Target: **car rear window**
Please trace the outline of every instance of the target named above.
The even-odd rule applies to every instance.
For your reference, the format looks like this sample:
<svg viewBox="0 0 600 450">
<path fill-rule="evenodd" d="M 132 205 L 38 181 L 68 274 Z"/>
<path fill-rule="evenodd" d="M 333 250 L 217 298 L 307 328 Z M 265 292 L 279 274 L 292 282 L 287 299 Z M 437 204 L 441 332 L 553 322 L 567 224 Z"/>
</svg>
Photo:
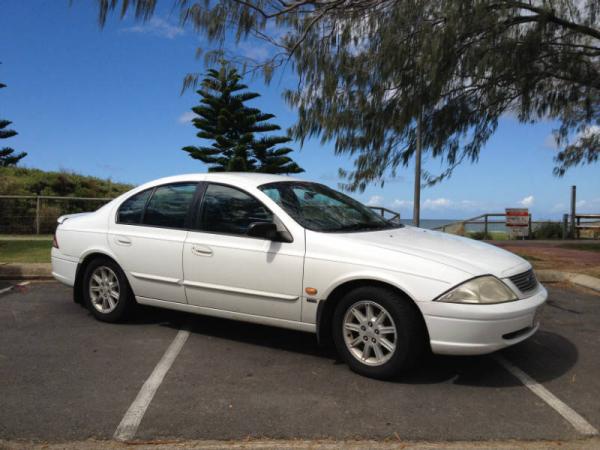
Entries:
<svg viewBox="0 0 600 450">
<path fill-rule="evenodd" d="M 120 207 L 117 214 L 117 222 L 123 224 L 140 224 L 146 203 L 152 192 L 152 188 L 132 196 L 123 203 Z"/>
<path fill-rule="evenodd" d="M 161 186 L 157 187 L 154 192 L 147 205 L 146 210 L 143 216 L 143 224 L 146 225 L 173 228 L 185 228 L 187 215 L 196 191 L 197 183 L 181 183 Z"/>
</svg>

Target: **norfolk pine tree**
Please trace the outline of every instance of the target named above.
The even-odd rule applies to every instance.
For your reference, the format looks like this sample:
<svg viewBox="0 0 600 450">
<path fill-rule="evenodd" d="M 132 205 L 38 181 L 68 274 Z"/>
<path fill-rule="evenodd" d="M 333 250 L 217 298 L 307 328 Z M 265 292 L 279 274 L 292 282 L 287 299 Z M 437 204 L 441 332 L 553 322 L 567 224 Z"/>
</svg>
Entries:
<svg viewBox="0 0 600 450">
<path fill-rule="evenodd" d="M 14 166 L 23 158 L 28 154 L 23 152 L 15 154 L 15 150 L 9 147 L 0 148 L 0 167 Z M 13 122 L 7 121 L 9 120 L 0 119 L 0 139 L 6 139 L 14 136 L 18 134 L 16 131 L 7 128 Z M 0 89 L 5 88 L 7 85 L 0 83 Z"/>
<path fill-rule="evenodd" d="M 188 146 L 183 148 L 192 158 L 200 160 L 208 165 L 209 172 L 238 171 L 277 173 L 283 174 L 296 173 L 304 171 L 287 155 L 293 150 L 287 147 L 275 147 L 290 141 L 289 137 L 279 136 L 254 137 L 259 134 L 280 130 L 280 126 L 268 122 L 275 115 L 263 113 L 259 109 L 246 106 L 246 102 L 259 97 L 259 93 L 243 92 L 248 87 L 240 82 L 242 78 L 235 69 L 223 64 L 219 70 L 210 69 L 197 92 L 201 96 L 200 105 L 191 109 L 198 116 L 191 121 L 198 130 L 197 138 L 212 141 L 211 146 Z"/>
</svg>

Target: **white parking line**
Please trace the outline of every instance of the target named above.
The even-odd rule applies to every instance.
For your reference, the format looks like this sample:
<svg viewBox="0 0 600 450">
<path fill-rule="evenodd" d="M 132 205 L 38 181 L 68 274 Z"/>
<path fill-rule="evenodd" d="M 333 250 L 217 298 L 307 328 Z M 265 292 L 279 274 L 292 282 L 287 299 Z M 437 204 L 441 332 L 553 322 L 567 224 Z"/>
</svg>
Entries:
<svg viewBox="0 0 600 450">
<path fill-rule="evenodd" d="M 8 292 L 13 289 L 14 286 L 9 286 L 9 287 L 2 289 L 0 289 L 0 295 L 4 293 Z"/>
<path fill-rule="evenodd" d="M 189 331 L 185 330 L 180 330 L 177 334 L 148 379 L 146 381 L 140 390 L 137 396 L 122 419 L 113 436 L 115 440 L 126 441 L 132 439 L 135 435 L 139 425 L 146 411 L 169 369 L 178 355 L 189 336 Z"/>
<path fill-rule="evenodd" d="M 28 281 L 24 281 L 26 282 L 22 282 L 15 284 L 17 285 L 12 285 L 6 288 L 1 289 L 0 291 L 0 295 L 2 294 L 10 291 L 16 287 L 19 286 L 19 287 L 27 285 L 31 283 Z"/>
<path fill-rule="evenodd" d="M 575 428 L 580 433 L 584 435 L 591 436 L 598 435 L 599 431 L 584 418 L 540 384 L 519 368 L 511 363 L 502 356 L 494 355 L 495 360 L 525 385 L 529 389 L 557 412 Z"/>
</svg>

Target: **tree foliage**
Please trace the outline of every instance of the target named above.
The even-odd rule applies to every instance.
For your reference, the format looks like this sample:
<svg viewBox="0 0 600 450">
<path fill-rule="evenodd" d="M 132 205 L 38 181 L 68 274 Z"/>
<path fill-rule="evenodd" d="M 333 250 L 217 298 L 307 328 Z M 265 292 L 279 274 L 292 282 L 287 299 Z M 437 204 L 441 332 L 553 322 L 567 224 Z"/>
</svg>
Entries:
<svg viewBox="0 0 600 450">
<path fill-rule="evenodd" d="M 19 153 L 15 153 L 15 150 L 9 147 L 0 148 L 0 167 L 5 167 L 14 166 L 23 158 L 28 154 L 24 152 Z M 0 139 L 6 139 L 17 135 L 18 133 L 8 127 L 13 123 L 7 120 L 0 119 Z M 0 89 L 5 88 L 7 85 L 0 83 Z"/>
<path fill-rule="evenodd" d="M 303 171 L 288 155 L 292 152 L 292 148 L 276 146 L 289 142 L 291 138 L 284 136 L 271 136 L 255 137 L 264 133 L 280 130 L 280 126 L 267 122 L 276 116 L 263 112 L 259 109 L 250 107 L 244 103 L 261 96 L 257 93 L 243 91 L 248 87 L 241 83 L 242 78 L 236 69 L 223 64 L 219 70 L 210 69 L 201 84 L 201 88 L 197 92 L 201 98 L 200 105 L 191 109 L 197 116 L 192 121 L 195 127 L 200 130 L 196 135 L 201 139 L 212 141 L 210 146 L 188 146 L 183 148 L 191 157 L 202 161 L 209 166 L 208 170 L 212 172 L 233 171 L 247 171 L 283 174 L 298 173 Z"/>
<path fill-rule="evenodd" d="M 334 141 L 336 152 L 354 156 L 355 167 L 347 175 L 349 189 L 363 189 L 369 183 L 380 182 L 409 162 L 415 150 L 417 117 L 422 113 L 423 145 L 427 154 L 442 161 L 444 169 L 440 175 L 428 177 L 433 182 L 449 175 L 455 166 L 464 161 L 476 161 L 484 145 L 495 131 L 502 116 L 511 114 L 524 124 L 550 118 L 560 124 L 554 135 L 561 150 L 556 157 L 555 173 L 560 176 L 568 169 L 579 164 L 596 162 L 600 153 L 600 2 L 596 0 L 461 0 L 457 1 L 411 0 L 227 0 L 204 1 L 174 0 L 181 10 L 181 18 L 216 44 L 221 56 L 226 39 L 262 39 L 278 50 L 267 59 L 257 63 L 268 81 L 277 66 L 288 62 L 299 76 L 298 89 L 286 93 L 286 98 L 299 109 L 299 118 L 292 135 L 300 139 L 318 135 L 323 141 Z M 135 4 L 137 17 L 147 17 L 153 13 L 157 0 L 100 0 L 101 19 L 119 4 L 124 12 Z"/>
</svg>

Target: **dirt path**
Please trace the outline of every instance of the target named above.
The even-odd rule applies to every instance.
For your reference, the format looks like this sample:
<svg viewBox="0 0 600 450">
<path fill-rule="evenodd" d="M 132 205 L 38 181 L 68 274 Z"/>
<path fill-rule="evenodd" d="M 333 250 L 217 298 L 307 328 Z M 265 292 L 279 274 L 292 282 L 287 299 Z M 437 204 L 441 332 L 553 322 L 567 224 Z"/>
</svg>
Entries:
<svg viewBox="0 0 600 450">
<path fill-rule="evenodd" d="M 584 250 L 566 248 L 562 247 L 563 243 L 560 241 L 553 243 L 546 242 L 540 243 L 529 241 L 497 241 L 492 243 L 507 250 L 515 253 L 530 261 L 535 269 L 545 269 L 560 270 L 570 272 L 582 273 L 593 276 L 600 277 L 600 251 Z"/>
</svg>

